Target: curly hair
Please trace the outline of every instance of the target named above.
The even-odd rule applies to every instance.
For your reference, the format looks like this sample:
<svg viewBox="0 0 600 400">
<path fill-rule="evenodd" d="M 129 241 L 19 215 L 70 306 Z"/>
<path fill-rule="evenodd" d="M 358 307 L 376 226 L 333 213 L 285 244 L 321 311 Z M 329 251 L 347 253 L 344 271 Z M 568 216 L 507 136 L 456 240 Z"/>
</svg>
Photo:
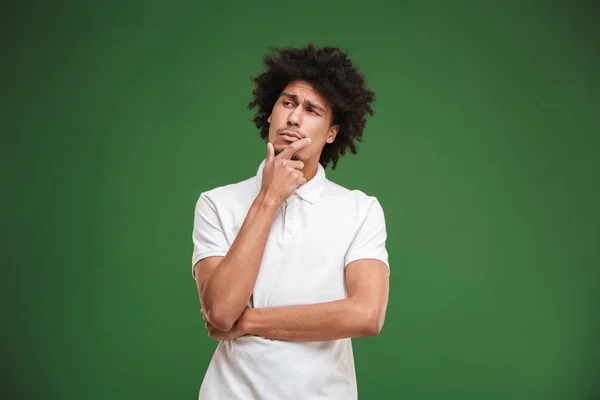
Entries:
<svg viewBox="0 0 600 400">
<path fill-rule="evenodd" d="M 269 47 L 272 53 L 265 56 L 263 61 L 267 68 L 265 72 L 251 79 L 257 87 L 253 90 L 253 99 L 248 105 L 249 110 L 258 107 L 253 122 L 260 131 L 261 139 L 267 139 L 269 132 L 268 118 L 283 89 L 290 83 L 297 80 L 307 82 L 330 103 L 332 110 L 332 118 L 331 125 L 339 125 L 338 133 L 333 143 L 325 144 L 319 162 L 325 169 L 331 161 L 334 171 L 341 155 L 345 155 L 348 147 L 352 154 L 357 154 L 356 142 L 362 142 L 363 131 L 366 125 L 366 114 L 373 116 L 374 112 L 370 104 L 375 100 L 375 92 L 366 86 L 364 77 L 348 57 L 346 52 L 336 47 L 324 47 L 317 49 L 311 43 L 302 48 L 283 47 L 285 48 Z"/>
</svg>

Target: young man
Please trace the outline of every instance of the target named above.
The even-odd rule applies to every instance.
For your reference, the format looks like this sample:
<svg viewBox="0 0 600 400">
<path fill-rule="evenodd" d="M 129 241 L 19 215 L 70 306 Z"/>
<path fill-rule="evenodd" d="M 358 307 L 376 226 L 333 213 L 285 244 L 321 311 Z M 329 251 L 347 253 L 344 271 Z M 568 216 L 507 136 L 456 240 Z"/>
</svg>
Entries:
<svg viewBox="0 0 600 400">
<path fill-rule="evenodd" d="M 361 140 L 367 114 L 373 114 L 374 93 L 365 86 L 364 78 L 342 50 L 330 47 L 318 49 L 309 45 L 303 48 L 283 48 L 265 57 L 266 71 L 254 79 L 256 86 L 250 108 L 258 107 L 254 121 L 267 145 L 266 158 L 261 163 L 255 176 L 240 182 L 216 188 L 201 194 L 195 207 L 192 264 L 204 319 L 210 337 L 220 341 L 209 366 L 200 389 L 199 398 L 208 400 L 227 399 L 357 399 L 357 391 L 351 338 L 377 335 L 383 327 L 388 298 L 389 270 L 384 213 L 377 199 L 358 190 L 350 190 L 327 180 L 324 168 L 332 161 L 333 169 L 348 147 L 356 155 L 355 141 Z"/>
</svg>

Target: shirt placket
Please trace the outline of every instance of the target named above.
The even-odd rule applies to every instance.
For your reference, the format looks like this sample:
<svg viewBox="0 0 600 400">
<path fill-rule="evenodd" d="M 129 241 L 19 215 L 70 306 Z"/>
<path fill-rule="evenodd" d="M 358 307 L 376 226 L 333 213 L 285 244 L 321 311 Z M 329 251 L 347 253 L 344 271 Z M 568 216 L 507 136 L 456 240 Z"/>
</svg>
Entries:
<svg viewBox="0 0 600 400">
<path fill-rule="evenodd" d="M 298 195 L 294 193 L 287 199 L 285 203 L 284 218 L 284 227 L 283 240 L 292 240 L 296 237 L 297 233 L 298 225 L 298 218 L 300 203 Z"/>
</svg>

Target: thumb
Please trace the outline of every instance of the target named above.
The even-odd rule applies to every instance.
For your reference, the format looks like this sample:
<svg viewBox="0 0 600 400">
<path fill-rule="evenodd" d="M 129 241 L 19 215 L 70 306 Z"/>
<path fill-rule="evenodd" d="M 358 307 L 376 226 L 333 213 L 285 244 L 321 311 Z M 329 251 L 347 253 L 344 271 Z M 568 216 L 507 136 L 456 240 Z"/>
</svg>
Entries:
<svg viewBox="0 0 600 400">
<path fill-rule="evenodd" d="M 273 145 L 269 142 L 267 144 L 267 152 L 266 163 L 268 163 L 272 161 L 274 157 L 274 149 Z"/>
</svg>

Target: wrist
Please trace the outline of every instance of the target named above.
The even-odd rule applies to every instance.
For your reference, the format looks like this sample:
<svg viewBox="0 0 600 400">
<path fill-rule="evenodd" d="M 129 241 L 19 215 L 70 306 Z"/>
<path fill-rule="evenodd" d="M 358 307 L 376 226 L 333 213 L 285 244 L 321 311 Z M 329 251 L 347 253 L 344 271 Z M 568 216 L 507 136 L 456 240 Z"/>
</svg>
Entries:
<svg viewBox="0 0 600 400">
<path fill-rule="evenodd" d="M 278 198 L 267 193 L 261 190 L 255 200 L 255 204 L 261 209 L 268 211 L 275 211 L 281 206 L 282 202 Z"/>
<path fill-rule="evenodd" d="M 252 309 L 247 307 L 240 317 L 239 324 L 239 328 L 243 336 L 244 335 L 250 335 L 252 334 L 251 329 L 251 321 Z"/>
</svg>

